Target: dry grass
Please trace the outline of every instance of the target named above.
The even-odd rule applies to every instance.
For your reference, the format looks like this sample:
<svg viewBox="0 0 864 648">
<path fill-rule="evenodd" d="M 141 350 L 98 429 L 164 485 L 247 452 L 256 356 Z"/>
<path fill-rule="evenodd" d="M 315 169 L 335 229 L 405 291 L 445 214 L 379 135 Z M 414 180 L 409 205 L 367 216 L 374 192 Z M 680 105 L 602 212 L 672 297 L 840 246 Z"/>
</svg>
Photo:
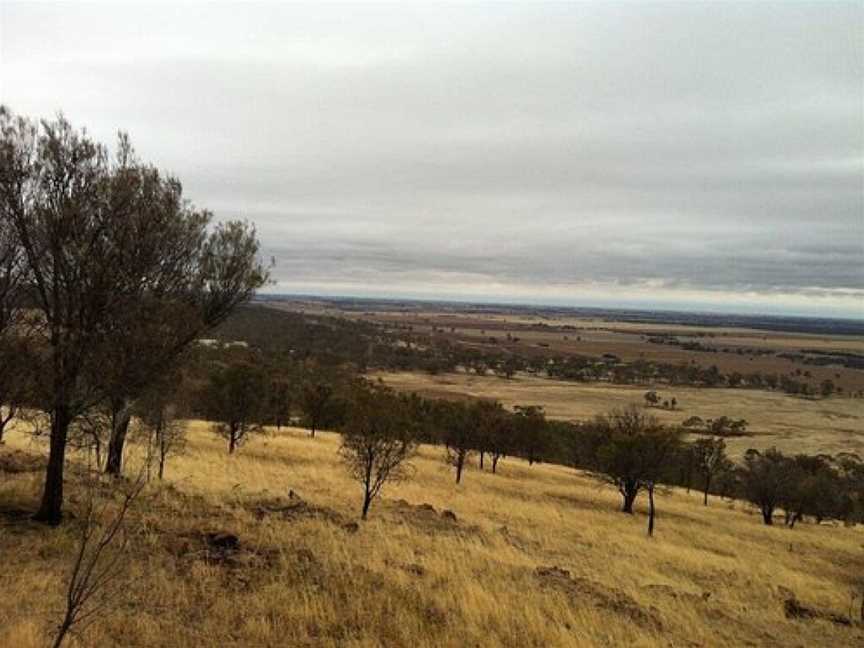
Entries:
<svg viewBox="0 0 864 648">
<path fill-rule="evenodd" d="M 677 387 L 657 390 L 663 398 L 676 397 L 680 406 L 674 411 L 652 408 L 650 412 L 666 423 L 677 424 L 689 417 L 716 418 L 723 415 L 748 420 L 753 436 L 730 438 L 728 444 L 731 454 L 740 455 L 749 448 L 763 449 L 775 445 L 785 451 L 815 454 L 850 451 L 864 454 L 864 400 L 839 397 L 824 399 L 807 399 L 766 391 L 738 389 L 707 389 Z M 596 383 L 579 383 L 520 375 L 511 380 L 490 376 L 483 377 L 461 373 L 432 376 L 423 372 L 376 373 L 388 385 L 403 391 L 413 391 L 431 397 L 450 397 L 467 395 L 480 398 L 496 398 L 507 406 L 535 404 L 544 406 L 549 416 L 556 419 L 581 420 L 632 404 L 643 405 L 646 388 Z"/>
<path fill-rule="evenodd" d="M 616 512 L 617 495 L 591 478 L 557 466 L 530 466 L 506 459 L 498 476 L 472 468 L 457 487 L 437 448 L 422 448 L 413 480 L 388 490 L 356 534 L 343 529 L 343 522 L 358 519 L 360 488 L 348 479 L 337 458 L 338 436 L 324 433 L 313 441 L 297 429 L 254 439 L 233 458 L 203 423 L 191 424 L 189 452 L 168 465 L 168 484 L 149 486 L 130 523 L 135 535 L 128 578 L 112 614 L 94 624 L 80 640 L 81 646 L 429 646 L 816 646 L 862 645 L 864 630 L 819 620 L 798 621 L 786 619 L 776 586 L 790 588 L 807 604 L 846 613 L 854 580 L 864 565 L 860 530 L 803 524 L 793 530 L 764 527 L 748 507 L 716 501 L 702 508 L 697 495 L 678 492 L 661 496 L 658 536 L 647 539 L 643 511 L 632 517 Z M 0 473 L 0 550 L 4 568 L 0 574 L 0 646 L 41 646 L 61 604 L 61 580 L 73 545 L 71 524 L 52 531 L 21 520 L 12 512 L 36 507 L 40 473 Z M 211 564 L 190 548 L 200 531 L 227 530 L 239 535 L 242 551 L 234 561 Z M 291 488 L 315 507 L 274 514 L 276 497 L 286 506 Z M 398 499 L 455 511 L 458 521 L 398 503 Z M 29 443 L 23 434 L 10 434 L 11 448 L 25 448 Z M 552 571 L 536 574 L 545 565 L 569 570 L 571 577 Z M 75 480 L 69 487 L 70 508 L 75 509 Z"/>
</svg>

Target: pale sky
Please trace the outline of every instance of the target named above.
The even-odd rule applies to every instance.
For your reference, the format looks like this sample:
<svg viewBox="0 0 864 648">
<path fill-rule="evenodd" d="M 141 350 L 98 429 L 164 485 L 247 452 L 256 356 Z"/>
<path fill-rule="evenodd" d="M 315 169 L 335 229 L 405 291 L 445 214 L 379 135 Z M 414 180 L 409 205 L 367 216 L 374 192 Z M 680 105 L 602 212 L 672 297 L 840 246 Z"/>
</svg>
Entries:
<svg viewBox="0 0 864 648">
<path fill-rule="evenodd" d="M 276 292 L 394 296 L 851 316 L 864 318 L 864 3 L 672 3 L 488 4 L 292 5 L 268 4 L 22 4 L 1 0 L 0 5 L 0 103 L 32 117 L 51 117 L 59 111 L 108 143 L 119 128 L 128 132 L 143 157 L 179 176 L 190 199 L 223 219 L 242 217 L 257 224 L 267 257 L 274 256 Z"/>
</svg>

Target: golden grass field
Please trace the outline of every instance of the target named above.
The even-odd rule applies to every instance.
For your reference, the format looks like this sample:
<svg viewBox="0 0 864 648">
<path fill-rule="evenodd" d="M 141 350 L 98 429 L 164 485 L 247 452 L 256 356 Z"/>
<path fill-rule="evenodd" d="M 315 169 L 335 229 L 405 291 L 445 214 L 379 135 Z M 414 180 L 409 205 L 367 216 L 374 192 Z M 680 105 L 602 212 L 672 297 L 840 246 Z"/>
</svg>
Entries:
<svg viewBox="0 0 864 648">
<path fill-rule="evenodd" d="M 294 429 L 252 438 L 233 458 L 205 423 L 190 423 L 188 451 L 168 464 L 165 484 L 151 483 L 137 503 L 129 523 L 132 539 L 129 569 L 108 615 L 99 618 L 71 646 L 404 646 L 419 647 L 672 646 L 864 646 L 864 625 L 840 626 L 826 620 L 793 620 L 785 618 L 780 587 L 790 589 L 805 605 L 847 615 L 864 565 L 864 535 L 860 529 L 800 524 L 794 530 L 766 527 L 747 505 L 714 500 L 704 508 L 698 494 L 678 491 L 660 496 L 657 536 L 648 539 L 642 499 L 635 517 L 619 513 L 617 493 L 588 476 L 563 467 L 504 460 L 497 475 L 471 468 L 458 487 L 438 448 L 423 447 L 413 463 L 417 471 L 410 481 L 388 488 L 355 533 L 342 525 L 358 518 L 360 487 L 348 478 L 337 457 L 338 435 L 323 433 L 314 440 Z M 0 646 L 43 647 L 61 609 L 64 580 L 74 546 L 74 520 L 54 530 L 39 526 L 14 513 L 36 508 L 42 472 L 0 472 L 0 592 Z M 209 560 L 197 542 L 206 531 L 229 531 L 239 536 L 241 551 L 229 561 Z M 11 432 L 0 457 L 13 451 L 44 452 L 22 433 Z M 80 506 L 80 488 L 73 476 L 66 491 L 72 513 Z M 287 495 L 293 489 L 309 506 L 295 506 Z M 443 508 L 455 512 L 455 522 L 439 515 Z M 430 503 L 436 512 L 416 507 Z"/>
<path fill-rule="evenodd" d="M 741 389 L 703 389 L 691 387 L 657 388 L 661 398 L 677 398 L 679 407 L 673 411 L 653 407 L 649 411 L 666 424 L 679 424 L 691 416 L 714 418 L 724 415 L 734 418 L 745 418 L 750 424 L 748 430 L 753 436 L 727 438 L 730 454 L 740 456 L 749 448 L 764 449 L 774 445 L 786 452 L 816 454 L 820 453 L 857 452 L 864 454 L 864 400 L 841 397 L 814 399 L 795 397 L 775 392 Z M 392 388 L 431 397 L 459 397 L 492 398 L 511 408 L 515 405 L 542 405 L 551 419 L 582 420 L 633 404 L 643 405 L 646 387 L 564 381 L 520 374 L 509 380 L 499 377 L 460 373 L 445 374 L 434 376 L 419 372 L 374 373 Z"/>
</svg>

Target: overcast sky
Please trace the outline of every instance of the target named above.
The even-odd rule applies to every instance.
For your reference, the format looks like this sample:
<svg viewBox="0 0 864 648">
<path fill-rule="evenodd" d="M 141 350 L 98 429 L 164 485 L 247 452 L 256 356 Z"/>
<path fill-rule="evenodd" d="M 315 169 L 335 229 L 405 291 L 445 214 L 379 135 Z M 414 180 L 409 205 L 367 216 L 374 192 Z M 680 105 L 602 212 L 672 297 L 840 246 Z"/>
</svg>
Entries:
<svg viewBox="0 0 864 648">
<path fill-rule="evenodd" d="M 51 116 L 59 111 L 107 142 L 118 129 L 128 131 L 142 156 L 178 175 L 189 198 L 224 219 L 240 217 L 256 222 L 281 292 L 427 297 L 864 316 L 864 3 L 638 3 L 423 5 L 142 5 L 22 4 L 0 1 L 0 103 L 29 116 Z"/>
</svg>

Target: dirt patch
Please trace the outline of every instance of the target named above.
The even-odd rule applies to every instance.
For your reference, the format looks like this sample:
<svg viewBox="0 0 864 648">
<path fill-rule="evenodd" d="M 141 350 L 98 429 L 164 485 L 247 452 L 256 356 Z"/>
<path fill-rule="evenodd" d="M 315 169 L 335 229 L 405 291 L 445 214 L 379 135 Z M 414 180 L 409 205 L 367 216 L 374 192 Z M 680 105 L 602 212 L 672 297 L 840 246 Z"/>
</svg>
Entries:
<svg viewBox="0 0 864 648">
<path fill-rule="evenodd" d="M 275 498 L 253 502 L 246 507 L 259 520 L 275 516 L 280 519 L 293 522 L 303 519 L 319 519 L 341 526 L 348 532 L 356 531 L 346 517 L 333 509 L 308 502 L 292 491 L 287 498 Z"/>
<path fill-rule="evenodd" d="M 176 536 L 175 541 L 169 544 L 169 550 L 183 560 L 195 561 L 199 560 L 209 565 L 219 566 L 231 569 L 256 568 L 261 568 L 275 565 L 277 556 L 275 551 L 258 548 L 242 542 L 239 536 L 231 531 L 221 530 L 210 530 L 206 531 L 193 531 Z"/>
<path fill-rule="evenodd" d="M 851 626 L 852 622 L 849 617 L 830 611 L 807 606 L 797 599 L 796 594 L 787 588 L 780 586 L 778 589 L 778 595 L 781 599 L 785 615 L 787 619 L 803 620 L 821 620 L 828 621 L 834 624 L 844 626 Z"/>
<path fill-rule="evenodd" d="M 601 609 L 626 617 L 643 628 L 661 633 L 663 627 L 658 610 L 652 606 L 646 609 L 639 605 L 633 598 L 621 591 L 581 577 L 571 575 L 569 571 L 556 566 L 542 566 L 535 569 L 534 574 L 542 587 L 563 592 L 576 604 L 588 602 Z"/>
<path fill-rule="evenodd" d="M 433 532 L 452 533 L 462 535 L 469 535 L 479 533 L 479 528 L 472 525 L 463 525 L 453 511 L 447 510 L 438 511 L 431 504 L 425 503 L 414 505 L 403 499 L 398 499 L 389 506 L 396 511 L 399 518 L 411 524 Z"/>
</svg>

